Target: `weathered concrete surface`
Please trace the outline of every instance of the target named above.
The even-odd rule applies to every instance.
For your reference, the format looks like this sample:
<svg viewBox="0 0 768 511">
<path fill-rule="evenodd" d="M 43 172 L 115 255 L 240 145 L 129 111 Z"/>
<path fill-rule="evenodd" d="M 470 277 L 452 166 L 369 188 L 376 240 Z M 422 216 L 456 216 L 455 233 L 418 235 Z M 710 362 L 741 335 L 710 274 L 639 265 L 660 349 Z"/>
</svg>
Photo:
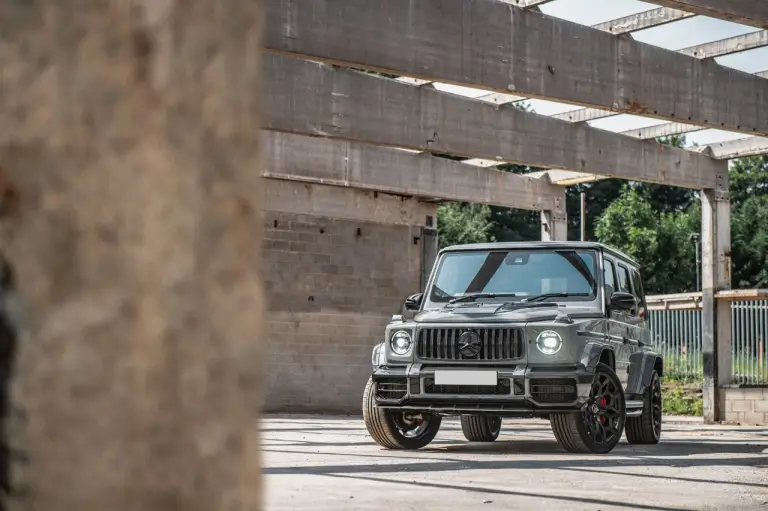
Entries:
<svg viewBox="0 0 768 511">
<path fill-rule="evenodd" d="M 480 88 L 517 95 L 530 96 L 720 129 L 755 134 L 768 134 L 768 118 L 763 114 L 768 97 L 768 82 L 742 72 L 665 49 L 530 10 L 525 11 L 505 2 L 485 0 L 380 0 L 351 3 L 346 0 L 314 0 L 310 10 L 299 0 L 268 0 L 264 46 L 270 51 L 296 54 L 320 60 Z M 731 10 L 727 4 L 749 10 L 761 21 L 768 8 L 763 0 L 656 0 L 658 4 L 684 9 L 690 4 L 709 5 L 714 10 Z"/>
<path fill-rule="evenodd" d="M 0 181 L 3 189 L 1 249 L 9 257 L 18 292 L 0 312 L 19 327 L 19 351 L 12 391 L 11 432 L 14 493 L 10 508 L 27 511 L 143 510 L 228 511 L 261 509 L 258 437 L 252 434 L 260 400 L 261 266 L 261 179 L 258 171 L 261 2 L 234 0 L 139 0 L 128 2 L 83 2 L 79 0 L 42 0 L 33 2 L 4 2 L 0 10 L 3 56 L 0 82 Z"/>
<path fill-rule="evenodd" d="M 768 503 L 768 429 L 703 426 L 700 419 L 675 423 L 666 420 L 661 445 L 634 447 L 622 442 L 611 454 L 603 456 L 568 455 L 559 448 L 546 420 L 504 421 L 501 438 L 494 444 L 471 444 L 464 439 L 457 420 L 445 421 L 435 441 L 422 451 L 411 452 L 382 450 L 368 436 L 361 418 L 332 418 L 313 416 L 270 416 L 262 421 L 266 507 L 267 511 L 310 510 L 317 511 L 398 509 L 403 511 L 431 509 L 470 510 L 620 510 L 764 510 Z"/>
<path fill-rule="evenodd" d="M 264 276 L 268 313 L 265 319 L 266 398 L 264 404 L 268 411 L 333 412 L 353 412 L 359 410 L 360 393 L 370 373 L 370 357 L 373 346 L 380 342 L 391 316 L 401 312 L 404 298 L 420 290 L 425 238 L 422 227 L 427 224 L 427 216 L 436 217 L 436 206 L 405 198 L 345 188 L 266 179 L 267 207 L 264 220 Z"/>
<path fill-rule="evenodd" d="M 754 26 L 761 28 L 768 28 L 768 3 L 751 0 L 649 0 L 647 2 L 675 8 L 702 15 Z"/>
<path fill-rule="evenodd" d="M 526 164 L 539 167 L 567 169 L 696 189 L 715 187 L 715 174 L 727 168 L 727 164 L 698 153 L 571 123 L 506 106 L 499 106 L 429 88 L 421 87 L 386 78 L 300 59 L 271 54 L 263 56 L 265 77 L 264 90 L 270 99 L 264 106 L 263 127 L 269 130 L 342 139 L 366 143 Z M 434 2 L 419 2 L 424 5 Z"/>
<path fill-rule="evenodd" d="M 552 210 L 564 194 L 564 188 L 550 183 L 547 179 L 539 179 L 472 165 L 433 156 L 428 153 L 415 154 L 396 149 L 327 138 L 311 137 L 279 132 L 263 131 L 265 175 L 269 177 L 351 187 L 410 196 L 488 204 L 527 210 Z"/>
</svg>

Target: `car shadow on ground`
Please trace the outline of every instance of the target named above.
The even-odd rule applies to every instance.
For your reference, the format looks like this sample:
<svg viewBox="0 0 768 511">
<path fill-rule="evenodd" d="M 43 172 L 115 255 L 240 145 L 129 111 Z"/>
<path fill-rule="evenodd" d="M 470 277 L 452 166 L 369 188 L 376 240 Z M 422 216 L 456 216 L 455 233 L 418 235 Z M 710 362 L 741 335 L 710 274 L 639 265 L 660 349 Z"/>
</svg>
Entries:
<svg viewBox="0 0 768 511">
<path fill-rule="evenodd" d="M 657 466 L 681 468 L 705 466 L 743 466 L 747 467 L 768 466 L 768 444 L 737 444 L 729 442 L 693 442 L 669 441 L 653 446 L 636 446 L 621 444 L 608 455 L 585 455 L 565 453 L 554 440 L 521 440 L 458 444 L 454 442 L 443 447 L 427 447 L 415 452 L 416 456 L 402 456 L 413 461 L 408 463 L 374 463 L 362 465 L 336 465 L 269 467 L 264 468 L 263 474 L 329 474 L 429 472 L 464 470 L 545 469 L 602 469 Z M 556 459 L 520 458 L 479 460 L 475 458 L 462 458 L 462 454 L 558 455 Z M 381 449 L 378 453 L 383 457 L 396 456 L 398 452 Z M 429 456 L 429 460 L 419 459 L 417 453 L 444 455 L 440 457 Z M 728 457 L 727 454 L 740 455 L 761 455 L 746 457 Z M 334 455 L 330 451 L 311 454 Z M 341 456 L 349 456 L 349 453 L 337 453 Z M 726 455 L 712 458 L 713 454 Z M 378 456 L 365 454 L 373 458 Z"/>
</svg>

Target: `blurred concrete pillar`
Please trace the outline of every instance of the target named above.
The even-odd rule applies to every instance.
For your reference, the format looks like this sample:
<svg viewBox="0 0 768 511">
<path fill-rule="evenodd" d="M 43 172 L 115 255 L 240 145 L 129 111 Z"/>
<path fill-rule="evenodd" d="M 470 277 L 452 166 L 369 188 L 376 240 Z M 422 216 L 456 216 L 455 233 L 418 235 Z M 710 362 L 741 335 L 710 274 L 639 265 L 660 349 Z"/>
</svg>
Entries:
<svg viewBox="0 0 768 511">
<path fill-rule="evenodd" d="M 260 0 L 151 0 L 115 1 L 40 0 L 4 2 L 0 10 L 0 32 L 4 36 L 0 99 L 0 251 L 8 261 L 11 278 L 0 290 L 0 342 L 16 346 L 9 427 L 13 490 L 9 508 L 28 511 L 143 510 L 227 511 L 260 509 L 259 448 L 255 421 L 261 401 L 261 188 L 259 156 Z"/>
</svg>

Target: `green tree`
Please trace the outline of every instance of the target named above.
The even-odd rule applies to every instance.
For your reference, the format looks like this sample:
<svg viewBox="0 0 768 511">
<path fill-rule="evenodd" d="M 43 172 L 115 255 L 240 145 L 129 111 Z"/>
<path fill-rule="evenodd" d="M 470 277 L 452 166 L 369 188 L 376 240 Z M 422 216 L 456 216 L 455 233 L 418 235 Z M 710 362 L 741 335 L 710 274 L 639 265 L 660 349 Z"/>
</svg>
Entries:
<svg viewBox="0 0 768 511">
<path fill-rule="evenodd" d="M 700 231 L 700 215 L 697 207 L 690 207 L 688 211 L 672 213 L 659 213 L 645 195 L 643 188 L 625 185 L 619 198 L 608 207 L 598 220 L 596 226 L 596 236 L 599 241 L 624 252 L 636 260 L 643 266 L 646 291 L 650 293 L 663 293 L 692 291 L 695 286 L 695 249 L 689 234 Z"/>
<path fill-rule="evenodd" d="M 491 212 L 489 206 L 469 203 L 447 203 L 438 206 L 438 239 L 440 248 L 456 244 L 475 243 L 493 241 L 492 231 Z"/>
<path fill-rule="evenodd" d="M 768 288 L 768 194 L 762 193 L 747 198 L 744 202 L 736 207 L 732 214 L 732 285 L 737 288 Z"/>
</svg>

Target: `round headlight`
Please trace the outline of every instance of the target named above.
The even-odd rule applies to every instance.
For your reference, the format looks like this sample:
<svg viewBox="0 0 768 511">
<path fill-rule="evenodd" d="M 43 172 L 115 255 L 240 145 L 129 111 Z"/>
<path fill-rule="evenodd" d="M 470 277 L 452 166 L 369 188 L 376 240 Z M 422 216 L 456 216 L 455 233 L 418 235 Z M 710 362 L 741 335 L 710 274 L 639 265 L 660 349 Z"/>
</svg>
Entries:
<svg viewBox="0 0 768 511">
<path fill-rule="evenodd" d="M 546 330 L 539 334 L 536 339 L 536 345 L 540 352 L 547 355 L 553 355 L 559 352 L 562 347 L 562 338 L 557 332 L 550 330 Z"/>
<path fill-rule="evenodd" d="M 407 331 L 401 330 L 393 334 L 390 340 L 390 345 L 394 353 L 398 355 L 406 355 L 411 348 L 412 344 L 411 335 Z"/>
</svg>

